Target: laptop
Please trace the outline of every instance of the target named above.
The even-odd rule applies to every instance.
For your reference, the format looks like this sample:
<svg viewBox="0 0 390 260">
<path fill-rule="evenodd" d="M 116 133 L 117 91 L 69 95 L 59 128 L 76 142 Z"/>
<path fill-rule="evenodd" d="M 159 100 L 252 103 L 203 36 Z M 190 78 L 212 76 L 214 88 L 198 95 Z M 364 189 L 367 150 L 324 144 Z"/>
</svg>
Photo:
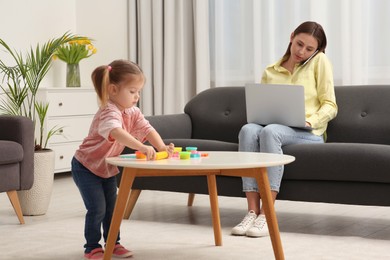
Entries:
<svg viewBox="0 0 390 260">
<path fill-rule="evenodd" d="M 312 130 L 312 128 L 306 126 L 305 113 L 304 91 L 304 87 L 300 85 L 268 84 L 259 84 L 254 83 L 250 84 L 246 84 L 245 89 L 246 100 L 247 122 L 250 123 L 254 123 L 262 125 L 275 124 L 280 124 L 292 127 L 301 128 L 307 130 Z"/>
</svg>

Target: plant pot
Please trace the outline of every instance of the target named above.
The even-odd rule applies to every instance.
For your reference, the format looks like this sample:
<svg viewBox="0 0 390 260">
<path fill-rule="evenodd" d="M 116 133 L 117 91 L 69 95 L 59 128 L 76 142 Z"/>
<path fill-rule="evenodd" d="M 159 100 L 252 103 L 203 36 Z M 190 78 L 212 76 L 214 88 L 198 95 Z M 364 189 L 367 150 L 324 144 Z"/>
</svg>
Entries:
<svg viewBox="0 0 390 260">
<path fill-rule="evenodd" d="M 42 215 L 46 214 L 50 201 L 51 197 L 54 178 L 54 170 L 55 154 L 53 150 L 45 149 L 47 150 L 35 151 L 34 156 L 34 182 L 32 188 L 29 190 L 22 191 L 18 191 L 18 195 L 20 202 L 22 210 L 23 215 L 27 216 L 31 216 Z"/>
</svg>

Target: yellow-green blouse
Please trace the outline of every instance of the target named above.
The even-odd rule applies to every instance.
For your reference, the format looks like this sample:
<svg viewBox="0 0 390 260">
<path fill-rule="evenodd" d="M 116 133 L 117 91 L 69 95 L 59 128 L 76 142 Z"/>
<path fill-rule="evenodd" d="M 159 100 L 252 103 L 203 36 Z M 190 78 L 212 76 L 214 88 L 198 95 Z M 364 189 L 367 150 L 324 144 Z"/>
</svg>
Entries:
<svg viewBox="0 0 390 260">
<path fill-rule="evenodd" d="M 306 121 L 310 123 L 313 129 L 312 133 L 320 136 L 324 134 L 326 130 L 328 122 L 337 115 L 337 107 L 334 89 L 332 66 L 330 62 L 324 53 L 320 52 L 315 56 L 305 65 L 297 64 L 291 74 L 288 70 L 281 66 L 282 59 L 275 63 L 268 66 L 263 73 L 261 82 L 268 84 L 278 84 L 303 85 L 305 94 L 305 105 Z"/>
</svg>

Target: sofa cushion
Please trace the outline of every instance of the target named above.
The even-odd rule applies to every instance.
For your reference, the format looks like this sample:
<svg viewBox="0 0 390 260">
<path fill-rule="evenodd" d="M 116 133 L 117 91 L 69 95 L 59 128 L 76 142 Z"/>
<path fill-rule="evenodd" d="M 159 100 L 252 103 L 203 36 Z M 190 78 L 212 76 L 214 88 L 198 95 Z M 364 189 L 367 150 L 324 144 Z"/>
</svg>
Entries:
<svg viewBox="0 0 390 260">
<path fill-rule="evenodd" d="M 200 93 L 187 103 L 184 109 L 185 113 L 190 116 L 192 123 L 192 138 L 197 139 L 217 140 L 234 143 L 238 143 L 238 134 L 242 126 L 247 123 L 246 118 L 245 87 L 219 87 L 217 88 L 211 88 Z"/>
<path fill-rule="evenodd" d="M 374 144 L 352 143 L 327 143 L 325 144 L 299 144 L 289 145 L 284 147 L 284 153 L 290 155 L 295 156 L 296 160 L 292 163 L 285 166 L 285 171 L 283 179 L 292 180 L 313 180 L 336 181 L 359 182 L 390 183 L 389 160 L 390 146 Z"/>
<path fill-rule="evenodd" d="M 382 85 L 372 86 L 341 86 L 335 87 L 336 99 L 338 106 L 338 116 L 329 123 L 327 132 L 328 136 L 327 142 L 362 143 L 385 144 L 390 145 L 390 118 L 389 114 L 390 108 L 390 86 Z"/>
<path fill-rule="evenodd" d="M 23 149 L 21 145 L 19 143 L 11 141 L 0 140 L 0 165 L 4 164 L 8 164 L 17 163 L 23 160 Z"/>
<path fill-rule="evenodd" d="M 182 114 L 163 115 L 147 116 L 146 118 L 149 122 L 155 129 L 159 133 L 162 138 L 191 138 L 192 126 L 190 117 L 186 114 L 182 113 Z"/>
</svg>

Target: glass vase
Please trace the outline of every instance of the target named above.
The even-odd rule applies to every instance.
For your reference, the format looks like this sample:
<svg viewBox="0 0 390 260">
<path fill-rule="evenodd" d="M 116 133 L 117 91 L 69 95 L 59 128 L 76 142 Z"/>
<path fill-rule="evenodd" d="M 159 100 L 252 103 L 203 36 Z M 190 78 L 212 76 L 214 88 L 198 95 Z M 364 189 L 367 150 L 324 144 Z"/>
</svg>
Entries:
<svg viewBox="0 0 390 260">
<path fill-rule="evenodd" d="M 80 87 L 80 73 L 79 64 L 77 63 L 75 64 L 67 64 L 66 84 L 66 87 Z"/>
</svg>

